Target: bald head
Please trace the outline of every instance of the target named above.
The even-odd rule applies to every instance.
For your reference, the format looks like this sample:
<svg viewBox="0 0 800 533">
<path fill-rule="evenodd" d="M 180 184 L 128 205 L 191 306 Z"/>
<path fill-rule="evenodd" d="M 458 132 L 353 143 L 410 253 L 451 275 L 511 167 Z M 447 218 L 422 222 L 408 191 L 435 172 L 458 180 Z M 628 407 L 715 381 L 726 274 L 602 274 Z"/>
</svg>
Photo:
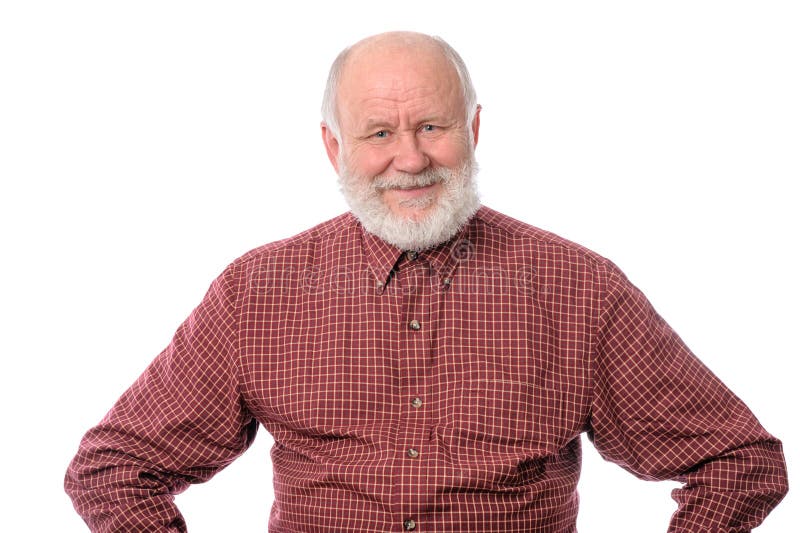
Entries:
<svg viewBox="0 0 800 533">
<path fill-rule="evenodd" d="M 413 49 L 419 53 L 441 54 L 441 40 L 425 34 L 413 32 L 399 31 L 393 31 L 379 34 L 367 37 L 348 48 L 350 58 L 357 57 L 359 53 L 364 53 L 395 50 L 402 49 Z"/>
<path fill-rule="evenodd" d="M 467 124 L 471 123 L 477 108 L 475 91 L 465 64 L 456 51 L 441 38 L 413 32 L 389 32 L 368 37 L 343 50 L 331 66 L 322 106 L 322 118 L 336 137 L 340 138 L 340 90 L 355 76 L 361 75 L 383 68 L 396 68 L 405 64 L 411 64 L 436 70 L 451 78 L 458 89 L 464 108 L 464 119 Z"/>
</svg>

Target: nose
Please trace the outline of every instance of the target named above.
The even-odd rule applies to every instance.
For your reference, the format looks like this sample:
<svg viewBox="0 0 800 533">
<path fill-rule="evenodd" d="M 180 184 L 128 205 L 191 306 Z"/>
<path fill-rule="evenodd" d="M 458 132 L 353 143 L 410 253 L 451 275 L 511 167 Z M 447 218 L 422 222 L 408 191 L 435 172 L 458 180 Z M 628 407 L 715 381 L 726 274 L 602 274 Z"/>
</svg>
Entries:
<svg viewBox="0 0 800 533">
<path fill-rule="evenodd" d="M 420 147 L 419 141 L 414 133 L 399 135 L 397 142 L 397 149 L 393 161 L 394 168 L 399 171 L 411 174 L 417 174 L 429 166 L 430 160 Z"/>
</svg>

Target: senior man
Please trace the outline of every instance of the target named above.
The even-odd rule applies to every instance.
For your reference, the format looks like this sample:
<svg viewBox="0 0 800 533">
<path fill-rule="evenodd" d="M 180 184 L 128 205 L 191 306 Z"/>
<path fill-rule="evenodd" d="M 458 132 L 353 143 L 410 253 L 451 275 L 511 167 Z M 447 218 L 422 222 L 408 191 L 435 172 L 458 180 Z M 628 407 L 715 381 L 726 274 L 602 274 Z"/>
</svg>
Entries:
<svg viewBox="0 0 800 533">
<path fill-rule="evenodd" d="M 368 38 L 343 51 L 332 66 L 323 106 L 322 138 L 352 211 L 288 239 L 263 246 L 236 260 L 221 274 L 170 343 L 97 426 L 88 432 L 67 472 L 66 486 L 79 512 L 94 531 L 185 531 L 185 525 L 172 496 L 192 483 L 205 481 L 247 449 L 260 423 L 273 435 L 275 499 L 269 522 L 269 531 L 575 532 L 581 433 L 587 432 L 601 455 L 645 479 L 682 480 L 670 532 L 747 531 L 757 526 L 786 493 L 787 481 L 781 443 L 764 430 L 744 404 L 701 364 L 614 264 L 587 249 L 479 205 L 474 180 L 480 113 L 467 69 L 456 52 L 440 39 L 414 33 L 389 33 Z"/>
</svg>

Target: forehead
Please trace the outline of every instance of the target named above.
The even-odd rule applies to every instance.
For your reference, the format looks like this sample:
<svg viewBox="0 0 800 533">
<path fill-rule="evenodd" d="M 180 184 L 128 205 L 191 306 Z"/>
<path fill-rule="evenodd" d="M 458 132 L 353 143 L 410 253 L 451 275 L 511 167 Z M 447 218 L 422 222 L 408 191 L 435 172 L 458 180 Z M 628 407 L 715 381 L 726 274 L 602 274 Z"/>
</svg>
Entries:
<svg viewBox="0 0 800 533">
<path fill-rule="evenodd" d="M 399 46 L 357 52 L 345 64 L 339 86 L 338 97 L 339 112 L 343 123 L 350 121 L 352 126 L 359 126 L 372 117 L 387 119 L 401 115 L 412 120 L 419 114 L 423 119 L 425 114 L 450 115 L 460 115 L 464 104 L 461 84 L 457 73 L 451 62 L 438 50 Z"/>
</svg>

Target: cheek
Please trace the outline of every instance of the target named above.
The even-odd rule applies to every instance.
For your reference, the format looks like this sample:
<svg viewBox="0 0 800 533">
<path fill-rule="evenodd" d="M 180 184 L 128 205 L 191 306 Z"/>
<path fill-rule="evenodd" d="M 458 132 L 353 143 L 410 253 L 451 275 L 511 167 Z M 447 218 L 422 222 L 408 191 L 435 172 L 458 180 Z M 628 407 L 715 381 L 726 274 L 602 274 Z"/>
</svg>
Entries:
<svg viewBox="0 0 800 533">
<path fill-rule="evenodd" d="M 348 167 L 352 172 L 360 176 L 365 176 L 371 178 L 384 173 L 390 164 L 392 159 L 391 155 L 388 150 L 381 149 L 380 147 L 368 146 L 361 146 L 349 153 L 347 157 Z"/>
<path fill-rule="evenodd" d="M 469 152 L 469 147 L 467 144 L 467 139 L 461 135 L 455 134 L 454 135 L 439 139 L 431 143 L 426 147 L 426 151 L 435 166 L 440 166 L 452 168 L 459 166 L 467 156 Z"/>
</svg>

